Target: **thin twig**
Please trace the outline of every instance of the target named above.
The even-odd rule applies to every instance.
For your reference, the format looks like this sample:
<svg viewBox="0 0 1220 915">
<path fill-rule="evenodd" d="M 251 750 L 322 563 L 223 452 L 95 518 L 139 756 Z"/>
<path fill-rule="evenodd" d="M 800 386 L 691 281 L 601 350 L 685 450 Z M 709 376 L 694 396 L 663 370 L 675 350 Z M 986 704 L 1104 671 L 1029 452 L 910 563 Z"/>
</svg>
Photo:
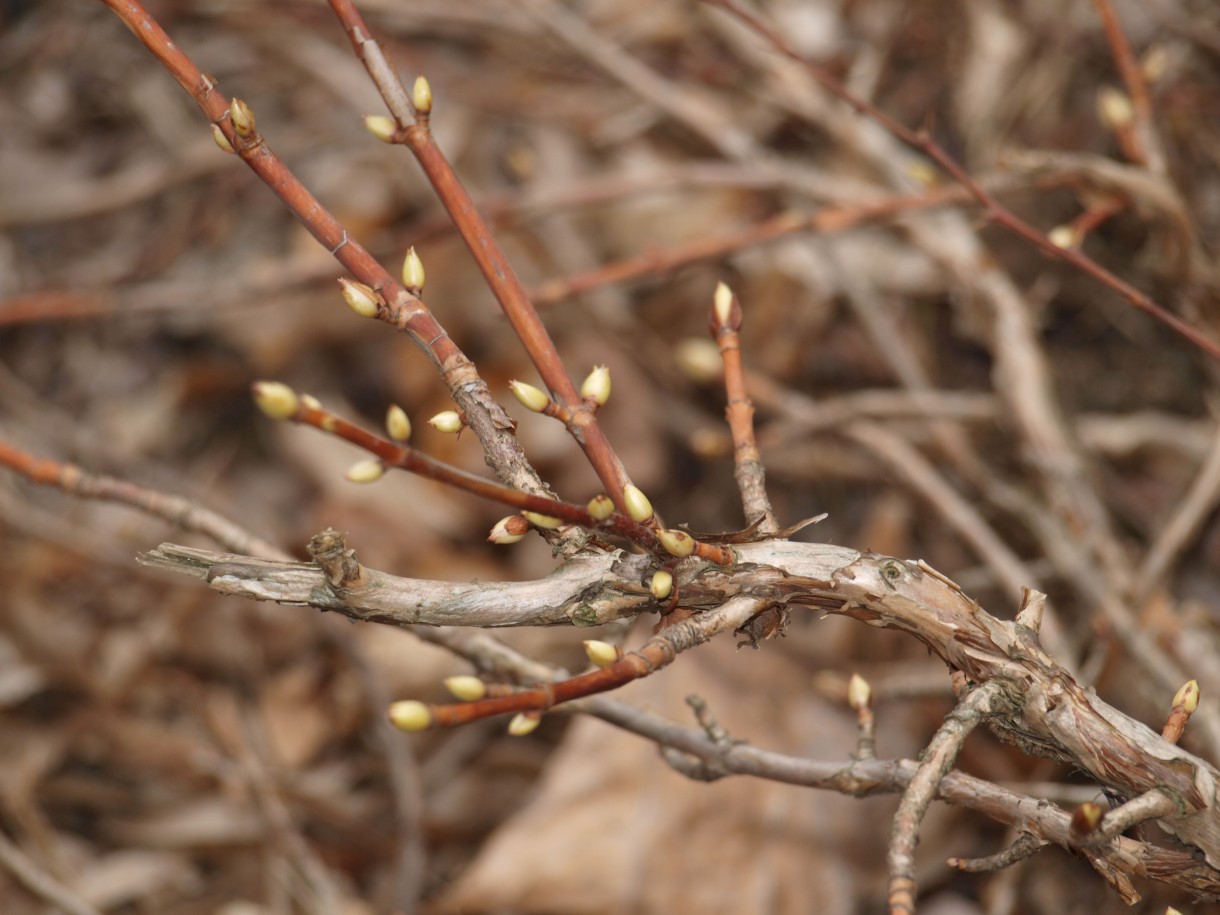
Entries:
<svg viewBox="0 0 1220 915">
<path fill-rule="evenodd" d="M 48 904 L 56 907 L 69 915 L 102 915 L 101 911 L 80 898 L 65 885 L 41 868 L 12 842 L 4 832 L 0 830 L 0 863 L 12 876 L 19 883 L 31 893 Z"/>
<path fill-rule="evenodd" d="M 1027 859 L 1046 847 L 1049 843 L 1029 832 L 1021 832 L 1013 843 L 1000 852 L 985 857 L 969 858 L 950 857 L 947 862 L 950 866 L 966 872 L 975 873 L 991 872 L 1005 869 Z"/>
<path fill-rule="evenodd" d="M 1156 174 L 1164 175 L 1166 168 L 1166 158 L 1154 125 L 1151 101 L 1146 80 L 1110 0 L 1092 0 L 1101 19 L 1111 52 L 1130 99 L 1135 128 L 1132 134 L 1134 142 L 1134 160 L 1143 165 Z"/>
</svg>

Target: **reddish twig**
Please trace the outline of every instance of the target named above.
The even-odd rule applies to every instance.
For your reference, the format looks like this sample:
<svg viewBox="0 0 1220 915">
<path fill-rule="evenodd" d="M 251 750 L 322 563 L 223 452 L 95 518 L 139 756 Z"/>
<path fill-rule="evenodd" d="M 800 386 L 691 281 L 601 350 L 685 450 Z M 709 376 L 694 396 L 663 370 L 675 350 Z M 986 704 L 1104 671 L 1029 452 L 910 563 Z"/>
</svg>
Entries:
<svg viewBox="0 0 1220 915">
<path fill-rule="evenodd" d="M 969 191 L 982 207 L 986 219 L 1029 242 L 1053 258 L 1065 261 L 1115 292 L 1133 306 L 1158 320 L 1214 358 L 1220 359 L 1220 345 L 1128 283 L 1076 249 L 1059 247 L 1043 233 L 1017 216 L 974 180 L 959 163 L 926 133 L 909 129 L 845 87 L 822 68 L 802 55 L 777 31 L 733 0 L 702 0 L 710 5 L 721 7 L 765 39 L 780 53 L 799 64 L 827 91 L 878 124 L 907 146 L 924 155 Z"/>
<path fill-rule="evenodd" d="M 1110 0 L 1092 0 L 1100 17 L 1115 63 L 1129 96 L 1134 123 L 1134 130 L 1130 132 L 1129 156 L 1133 161 L 1146 166 L 1154 173 L 1164 174 L 1166 167 L 1165 157 L 1157 138 L 1153 124 L 1151 100 L 1146 81 L 1117 15 Z"/>
</svg>

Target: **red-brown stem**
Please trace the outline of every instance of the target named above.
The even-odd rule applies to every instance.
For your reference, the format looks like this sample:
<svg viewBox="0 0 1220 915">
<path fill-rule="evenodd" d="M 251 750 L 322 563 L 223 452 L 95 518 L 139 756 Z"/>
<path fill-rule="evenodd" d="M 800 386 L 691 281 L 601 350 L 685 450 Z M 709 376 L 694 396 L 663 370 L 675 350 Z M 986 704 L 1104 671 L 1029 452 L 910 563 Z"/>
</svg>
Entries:
<svg viewBox="0 0 1220 915">
<path fill-rule="evenodd" d="M 517 274 L 430 131 L 427 118 L 414 118 L 413 123 L 403 123 L 402 141 L 411 150 L 470 251 L 486 281 L 554 399 L 573 413 L 565 425 L 584 453 L 619 511 L 627 512 L 622 493 L 630 480 L 591 411 L 584 405 L 548 333 Z M 387 68 L 374 68 L 382 54 L 363 18 L 351 0 L 330 0 L 331 7 L 341 22 L 356 52 L 401 124 L 404 113 L 391 97 L 405 95 L 400 83 Z"/>
<path fill-rule="evenodd" d="M 709 328 L 718 346 L 724 366 L 724 381 L 726 392 L 726 416 L 734 447 L 735 479 L 740 492 L 747 526 L 758 524 L 759 533 L 774 533 L 777 529 L 774 513 L 766 492 L 764 467 L 755 438 L 753 420 L 755 408 L 747 393 L 740 346 L 741 306 L 736 294 L 732 294 L 728 318 L 722 321 L 714 304 L 710 315 Z"/>
<path fill-rule="evenodd" d="M 1151 100 L 1146 81 L 1110 0 L 1092 0 L 1100 17 L 1113 58 L 1131 102 L 1134 115 L 1135 129 L 1128 132 L 1129 138 L 1124 151 L 1133 162 L 1148 166 L 1153 172 L 1162 173 L 1165 167 L 1163 157 L 1159 153 L 1153 132 Z"/>
<path fill-rule="evenodd" d="M 751 28 L 785 56 L 801 65 L 822 87 L 861 114 L 876 122 L 904 144 L 925 155 L 971 193 L 984 209 L 984 215 L 989 221 L 1030 242 L 1051 257 L 1065 261 L 1114 291 L 1130 304 L 1161 322 L 1214 358 L 1220 359 L 1220 345 L 1128 283 L 1110 272 L 1076 249 L 1058 247 L 1044 234 L 1001 205 L 995 197 L 971 178 L 961 165 L 927 135 L 907 128 L 868 102 L 856 96 L 820 67 L 804 57 L 779 33 L 732 0 L 702 0 L 710 5 L 719 6 Z"/>
</svg>

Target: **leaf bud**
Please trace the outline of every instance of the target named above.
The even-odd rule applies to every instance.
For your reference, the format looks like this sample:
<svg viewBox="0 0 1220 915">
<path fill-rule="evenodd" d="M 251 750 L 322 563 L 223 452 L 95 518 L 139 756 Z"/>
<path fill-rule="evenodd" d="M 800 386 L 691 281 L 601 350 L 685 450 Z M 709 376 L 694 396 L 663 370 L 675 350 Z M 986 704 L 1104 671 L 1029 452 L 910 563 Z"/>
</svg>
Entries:
<svg viewBox="0 0 1220 915">
<path fill-rule="evenodd" d="M 1130 98 L 1122 91 L 1110 86 L 1103 86 L 1098 90 L 1096 101 L 1098 115 L 1103 124 L 1111 130 L 1116 131 L 1124 130 L 1130 127 L 1134 119 L 1134 109 Z"/>
<path fill-rule="evenodd" d="M 341 287 L 341 291 L 345 302 L 351 310 L 361 317 L 370 318 L 375 317 L 379 311 L 380 303 L 377 295 L 371 287 L 345 277 L 340 277 L 338 281 Z"/>
<path fill-rule="evenodd" d="M 1197 679 L 1191 679 L 1179 689 L 1174 698 L 1173 707 L 1181 707 L 1186 713 L 1191 714 L 1197 709 L 1200 693 L 1200 688 Z"/>
<path fill-rule="evenodd" d="M 656 600 L 663 600 L 669 597 L 673 590 L 673 577 L 670 572 L 663 570 L 659 570 L 651 577 L 649 588 L 652 595 Z"/>
<path fill-rule="evenodd" d="M 587 504 L 586 509 L 596 520 L 603 521 L 610 517 L 615 508 L 613 501 L 607 496 L 603 494 L 599 494 L 591 499 Z"/>
<path fill-rule="evenodd" d="M 412 433 L 412 427 L 409 417 L 403 409 L 396 404 L 392 404 L 387 410 L 386 423 L 387 433 L 392 440 L 399 442 L 408 442 Z"/>
<path fill-rule="evenodd" d="M 258 381 L 253 384 L 252 391 L 256 404 L 263 413 L 272 419 L 281 420 L 290 418 L 296 413 L 299 406 L 299 398 L 293 389 L 283 383 L 271 381 Z"/>
<path fill-rule="evenodd" d="M 446 433 L 457 433 L 461 431 L 464 424 L 459 413 L 450 410 L 438 413 L 428 420 L 429 424 L 439 431 Z"/>
<path fill-rule="evenodd" d="M 551 403 L 550 396 L 537 387 L 517 380 L 510 380 L 509 386 L 512 393 L 521 404 L 531 411 L 540 413 L 545 411 Z"/>
<path fill-rule="evenodd" d="M 456 698 L 463 701 L 476 701 L 484 698 L 487 692 L 487 687 L 483 680 L 476 676 L 468 675 L 449 676 L 443 680 L 444 687 Z"/>
<path fill-rule="evenodd" d="M 623 500 L 629 516 L 635 521 L 642 523 L 653 517 L 654 512 L 651 503 L 641 490 L 633 484 L 628 483 L 624 488 Z"/>
<path fill-rule="evenodd" d="M 1092 801 L 1081 804 L 1073 813 L 1070 820 L 1071 831 L 1077 835 L 1084 836 L 1093 832 L 1100 826 L 1104 811 L 1100 805 Z"/>
<path fill-rule="evenodd" d="M 731 288 L 723 282 L 719 282 L 716 287 L 713 298 L 713 329 L 718 330 L 722 328 L 736 329 L 740 326 L 741 318 L 740 307 Z"/>
<path fill-rule="evenodd" d="M 247 103 L 238 98 L 233 98 L 230 103 L 229 112 L 230 120 L 236 133 L 243 138 L 250 137 L 255 131 L 256 124 L 254 115 Z"/>
<path fill-rule="evenodd" d="M 853 709 L 857 711 L 870 707 L 871 702 L 871 686 L 868 681 L 857 673 L 853 673 L 849 680 L 847 695 L 848 704 Z"/>
<path fill-rule="evenodd" d="M 499 520 L 493 527 L 488 536 L 488 541 L 498 545 L 508 545 L 521 541 L 529 530 L 529 522 L 519 514 L 507 516 Z"/>
<path fill-rule="evenodd" d="M 216 124 L 212 124 L 211 127 L 213 139 L 217 146 L 224 152 L 231 154 L 235 153 L 236 151 L 220 127 Z"/>
<path fill-rule="evenodd" d="M 689 556 L 695 551 L 696 540 L 684 531 L 673 529 L 665 529 L 657 532 L 658 539 L 665 550 L 675 557 L 682 558 Z"/>
<path fill-rule="evenodd" d="M 412 245 L 408 250 L 403 263 L 402 276 L 403 282 L 406 287 L 417 294 L 424 288 L 426 277 L 422 261 Z"/>
<path fill-rule="evenodd" d="M 302 394 L 300 397 L 300 402 L 301 406 L 311 409 L 320 411 L 323 410 L 323 406 L 320 400 L 316 397 L 310 394 Z"/>
<path fill-rule="evenodd" d="M 373 136 L 385 143 L 393 143 L 398 129 L 397 123 L 393 118 L 382 115 L 366 115 L 363 120 L 366 128 Z"/>
<path fill-rule="evenodd" d="M 353 464 L 344 475 L 349 482 L 364 484 L 376 482 L 384 475 L 386 467 L 379 459 L 367 459 Z"/>
<path fill-rule="evenodd" d="M 684 339 L 675 346 L 674 357 L 677 365 L 690 379 L 698 384 L 708 384 L 719 379 L 723 371 L 723 362 L 717 345 L 709 339 Z"/>
<path fill-rule="evenodd" d="M 426 115 L 431 112 L 433 100 L 431 87 L 429 82 L 424 76 L 418 75 L 413 85 L 411 97 L 412 104 L 416 112 L 421 115 Z"/>
<path fill-rule="evenodd" d="M 1069 249 L 1077 246 L 1079 242 L 1078 234 L 1075 228 L 1069 225 L 1062 224 L 1052 228 L 1048 234 L 1048 239 L 1055 245 L 1060 248 Z"/>
<path fill-rule="evenodd" d="M 433 718 L 431 711 L 425 703 L 414 700 L 403 700 L 391 704 L 388 711 L 389 720 L 395 727 L 408 732 L 417 732 L 427 729 L 432 726 Z"/>
<path fill-rule="evenodd" d="M 561 526 L 564 522 L 558 518 L 528 511 L 524 511 L 520 514 L 536 527 L 549 530 L 554 530 Z"/>
<path fill-rule="evenodd" d="M 597 667 L 603 669 L 614 663 L 622 657 L 622 650 L 617 646 L 604 641 L 592 640 L 584 640 L 583 645 L 589 661 Z"/>
<path fill-rule="evenodd" d="M 611 392 L 611 380 L 608 366 L 596 366 L 583 381 L 580 391 L 582 398 L 598 406 L 602 406 L 607 402 Z"/>
<path fill-rule="evenodd" d="M 507 731 L 509 735 L 518 737 L 525 736 L 533 732 L 539 725 L 542 717 L 540 712 L 522 712 L 515 715 L 508 725 Z"/>
</svg>

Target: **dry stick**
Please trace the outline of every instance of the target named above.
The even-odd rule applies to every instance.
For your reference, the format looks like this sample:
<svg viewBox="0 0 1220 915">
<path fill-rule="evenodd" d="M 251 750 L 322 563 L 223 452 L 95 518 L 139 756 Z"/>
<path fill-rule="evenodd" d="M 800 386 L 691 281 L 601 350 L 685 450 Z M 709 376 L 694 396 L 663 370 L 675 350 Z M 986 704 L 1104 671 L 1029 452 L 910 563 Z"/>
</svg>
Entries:
<svg viewBox="0 0 1220 915">
<path fill-rule="evenodd" d="M 230 107 L 216 90 L 216 86 L 173 41 L 137 0 L 103 0 L 158 59 L 190 95 L 245 162 L 284 203 L 320 244 L 360 281 L 378 292 L 387 304 L 376 316 L 408 333 L 416 344 L 433 360 L 484 449 L 485 458 L 501 479 L 525 491 L 545 493 L 547 489 L 529 464 L 513 432 L 514 423 L 491 396 L 472 363 L 454 343 L 421 299 L 404 288 L 361 246 L 284 165 L 255 130 L 245 137 L 239 136 L 230 121 Z"/>
<path fill-rule="evenodd" d="M 774 534 L 778 529 L 772 507 L 766 491 L 764 468 L 755 438 L 753 425 L 754 407 L 747 394 L 741 354 L 740 337 L 742 310 L 739 298 L 723 283 L 716 288 L 708 325 L 719 349 L 723 362 L 727 404 L 726 415 L 734 447 L 735 479 L 740 492 L 747 526 L 757 525 L 760 534 Z"/>
<path fill-rule="evenodd" d="M 355 50 L 403 130 L 401 139 L 414 155 L 473 256 L 488 285 L 555 400 L 572 414 L 564 425 L 579 444 L 619 511 L 628 514 L 623 492 L 631 480 L 597 422 L 592 408 L 584 403 L 562 363 L 559 353 L 508 259 L 431 133 L 426 112 L 416 111 L 396 74 L 386 61 L 366 22 L 350 0 L 330 0 L 330 5 L 341 22 Z"/>
<path fill-rule="evenodd" d="M 68 915 L 102 915 L 101 911 L 80 898 L 61 882 L 41 868 L 0 830 L 0 865 L 7 869 L 14 879 L 34 895 Z"/>
<path fill-rule="evenodd" d="M 993 712 L 993 704 L 1000 698 L 1002 687 L 998 682 L 989 682 L 970 692 L 948 716 L 922 753 L 917 770 L 904 792 L 893 822 L 893 829 L 887 856 L 889 875 L 887 899 L 891 915 L 914 915 L 916 894 L 914 849 L 918 841 L 920 824 L 943 779 L 948 773 L 967 736 Z"/>
<path fill-rule="evenodd" d="M 1149 91 L 1142 71 L 1135 58 L 1120 21 L 1110 0 L 1092 0 L 1102 22 L 1115 64 L 1127 89 L 1135 121 L 1135 130 L 1132 135 L 1135 146 L 1135 160 L 1156 174 L 1164 175 L 1166 171 L 1166 157 L 1155 129 Z"/>
<path fill-rule="evenodd" d="M 1220 359 L 1220 346 L 1191 325 L 1165 309 L 1149 297 L 1078 250 L 1058 246 L 1038 230 L 1015 215 L 969 175 L 962 166 L 928 135 L 908 129 L 870 103 L 854 95 L 820 67 L 800 54 L 781 34 L 732 0 L 702 0 L 710 5 L 719 6 L 742 22 L 774 46 L 779 52 L 801 65 L 822 87 L 861 114 L 874 121 L 906 145 L 929 158 L 961 185 L 966 187 L 983 208 L 985 217 L 993 223 L 1026 240 L 1053 258 L 1065 261 L 1112 290 L 1133 306 L 1161 322 L 1214 358 Z"/>
<path fill-rule="evenodd" d="M 964 872 L 977 873 L 991 872 L 1006 869 L 1032 856 L 1047 846 L 1048 842 L 1028 832 L 1021 832 L 1008 848 L 989 856 L 974 858 L 949 857 L 947 864 Z"/>
</svg>

